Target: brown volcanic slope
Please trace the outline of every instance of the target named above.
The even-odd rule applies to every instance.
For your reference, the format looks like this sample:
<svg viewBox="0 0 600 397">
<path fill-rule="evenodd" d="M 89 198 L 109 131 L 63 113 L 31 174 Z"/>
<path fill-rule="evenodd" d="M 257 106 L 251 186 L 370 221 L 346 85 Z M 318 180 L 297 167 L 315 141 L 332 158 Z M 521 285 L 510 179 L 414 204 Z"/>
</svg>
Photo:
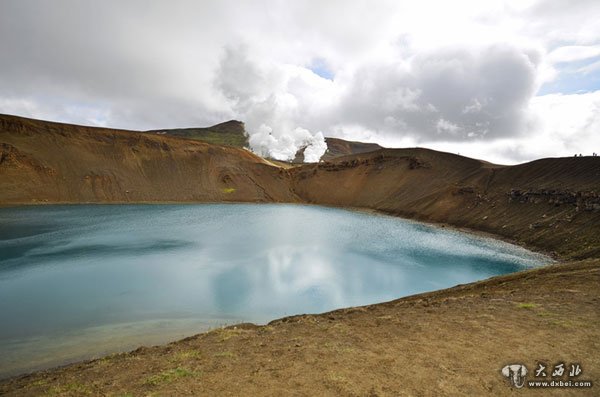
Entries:
<svg viewBox="0 0 600 397">
<path fill-rule="evenodd" d="M 579 258 L 600 256 L 600 157 L 545 159 L 514 166 L 499 166 L 457 155 L 418 148 L 410 149 L 386 149 L 375 152 L 338 158 L 326 163 L 306 165 L 290 169 L 295 193 L 304 200 L 311 203 L 368 208 L 425 221 L 440 222 L 496 234 L 545 251 L 554 251 L 561 256 Z"/>
<path fill-rule="evenodd" d="M 136 133 L 128 131 L 78 126 L 40 121 L 11 116 L 0 116 L 0 203 L 6 204 L 50 202 L 119 202 L 198 201 L 295 201 L 287 173 L 244 149 L 212 145 L 199 141 L 149 133 Z"/>
<path fill-rule="evenodd" d="M 526 363 L 531 373 L 536 362 L 580 362 L 585 370 L 582 379 L 595 381 L 594 390 L 522 390 L 523 394 L 598 395 L 600 375 L 600 157 L 545 159 L 515 166 L 499 166 L 455 155 L 424 149 L 386 149 L 336 158 L 327 162 L 283 169 L 244 150 L 168 136 L 58 124 L 0 115 L 0 204 L 55 202 L 199 202 L 206 201 L 301 202 L 372 209 L 408 217 L 489 232 L 538 249 L 556 252 L 560 258 L 591 258 L 583 261 L 561 264 L 363 308 L 345 309 L 330 313 L 281 319 L 262 327 L 251 326 L 217 330 L 165 346 L 115 356 L 0 382 L 0 395 L 150 395 L 243 395 L 514 395 L 499 371 L 505 364 Z"/>
</svg>

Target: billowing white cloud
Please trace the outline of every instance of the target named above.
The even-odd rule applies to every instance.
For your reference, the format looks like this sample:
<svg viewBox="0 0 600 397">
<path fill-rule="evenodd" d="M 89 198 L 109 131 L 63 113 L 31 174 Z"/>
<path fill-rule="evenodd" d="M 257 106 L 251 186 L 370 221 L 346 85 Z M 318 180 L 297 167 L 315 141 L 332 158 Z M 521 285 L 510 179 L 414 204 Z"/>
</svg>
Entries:
<svg viewBox="0 0 600 397">
<path fill-rule="evenodd" d="M 597 113 L 597 93 L 535 96 L 541 85 L 560 80 L 565 72 L 557 65 L 574 64 L 567 72 L 586 80 L 597 71 L 600 48 L 600 2 L 588 0 L 510 0 L 441 2 L 430 0 L 419 2 L 385 0 L 375 3 L 366 0 L 298 1 L 179 1 L 139 0 L 90 2 L 75 0 L 7 0 L 0 2 L 0 112 L 70 122 L 136 129 L 203 126 L 234 118 L 245 121 L 253 148 L 257 153 L 283 159 L 293 157 L 298 148 L 306 146 L 305 157 L 312 162 L 325 150 L 323 135 L 376 142 L 387 146 L 414 145 L 427 146 L 502 162 L 527 161 L 543 155 L 568 154 L 597 144 L 590 132 Z M 319 76 L 327 68 L 326 78 Z"/>
<path fill-rule="evenodd" d="M 531 101 L 529 107 L 530 121 L 527 133 L 518 139 L 503 138 L 491 141 L 482 140 L 467 142 L 429 141 L 419 145 L 482 159 L 499 164 L 512 164 L 547 157 L 567 157 L 581 154 L 587 156 L 600 152 L 600 91 L 588 93 L 564 95 L 560 94 L 553 94 L 534 97 Z"/>
<path fill-rule="evenodd" d="M 540 57 L 536 51 L 509 46 L 494 44 L 484 48 L 450 49 L 419 53 L 408 60 L 365 66 L 356 72 L 340 101 L 340 107 L 335 115 L 339 123 L 355 123 L 378 131 L 384 135 L 401 134 L 411 136 L 420 141 L 435 139 L 450 140 L 462 140 L 474 138 L 493 138 L 505 136 L 517 136 L 522 132 L 525 124 L 527 103 L 535 92 L 537 67 Z"/>
</svg>

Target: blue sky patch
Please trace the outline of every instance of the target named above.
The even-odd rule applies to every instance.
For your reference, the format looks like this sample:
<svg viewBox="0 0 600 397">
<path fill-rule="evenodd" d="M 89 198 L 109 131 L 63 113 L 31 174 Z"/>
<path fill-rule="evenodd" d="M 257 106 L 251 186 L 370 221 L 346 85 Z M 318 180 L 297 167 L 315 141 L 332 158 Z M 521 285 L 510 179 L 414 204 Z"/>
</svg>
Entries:
<svg viewBox="0 0 600 397">
<path fill-rule="evenodd" d="M 328 66 L 326 60 L 322 58 L 315 58 L 308 67 L 313 72 L 321 77 L 329 80 L 333 80 L 335 76 Z"/>
<path fill-rule="evenodd" d="M 580 70 L 587 66 L 600 61 L 600 57 L 595 57 L 581 61 L 557 64 L 557 68 L 559 72 L 557 78 L 553 81 L 545 83 L 539 90 L 537 95 L 542 95 L 558 93 L 567 94 L 590 92 L 600 90 L 600 67 L 587 73 Z"/>
</svg>

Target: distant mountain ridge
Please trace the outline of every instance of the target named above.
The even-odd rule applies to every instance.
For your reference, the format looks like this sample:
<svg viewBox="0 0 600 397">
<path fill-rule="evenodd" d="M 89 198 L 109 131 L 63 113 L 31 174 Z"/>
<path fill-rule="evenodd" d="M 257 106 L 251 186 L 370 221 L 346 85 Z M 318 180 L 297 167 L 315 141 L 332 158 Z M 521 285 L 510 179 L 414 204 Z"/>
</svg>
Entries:
<svg viewBox="0 0 600 397">
<path fill-rule="evenodd" d="M 328 161 L 338 157 L 354 154 L 358 154 L 371 152 L 385 148 L 375 143 L 368 143 L 344 140 L 339 138 L 326 137 L 325 139 L 328 148 L 324 155 L 320 159 L 324 161 Z"/>
<path fill-rule="evenodd" d="M 150 130 L 144 132 L 162 135 L 168 135 L 201 141 L 213 144 L 243 148 L 249 148 L 248 133 L 246 132 L 244 123 L 236 120 L 231 120 L 208 127 L 201 127 L 168 129 Z M 327 145 L 327 149 L 321 158 L 322 162 L 346 155 L 363 153 L 375 151 L 384 148 L 377 144 L 349 141 L 338 138 L 326 137 L 325 141 Z M 302 147 L 296 154 L 294 159 L 288 161 L 293 164 L 297 164 L 304 163 L 304 151 L 307 147 Z"/>
<path fill-rule="evenodd" d="M 375 143 L 368 143 L 353 141 L 349 141 L 338 138 L 329 137 L 325 137 L 325 141 L 327 146 L 326 152 L 321 157 L 320 161 L 329 161 L 339 157 L 348 155 L 372 152 L 377 150 L 384 149 L 383 147 Z M 306 146 L 304 146 L 297 151 L 294 158 L 290 162 L 293 164 L 301 164 L 305 162 L 304 153 Z"/>
</svg>

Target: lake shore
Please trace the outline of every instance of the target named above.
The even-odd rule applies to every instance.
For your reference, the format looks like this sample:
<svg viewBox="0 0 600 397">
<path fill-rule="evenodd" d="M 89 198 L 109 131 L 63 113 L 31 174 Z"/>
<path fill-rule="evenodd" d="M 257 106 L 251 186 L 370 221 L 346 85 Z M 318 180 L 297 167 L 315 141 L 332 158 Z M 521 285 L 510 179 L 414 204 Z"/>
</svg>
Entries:
<svg viewBox="0 0 600 397">
<path fill-rule="evenodd" d="M 514 391 L 499 371 L 505 364 L 522 363 L 532 370 L 537 363 L 578 362 L 584 370 L 581 379 L 597 381 L 600 377 L 600 358 L 597 354 L 600 338 L 600 322 L 598 286 L 600 282 L 600 260 L 591 260 L 557 264 L 379 304 L 338 310 L 317 315 L 299 315 L 276 320 L 265 326 L 245 324 L 215 330 L 163 346 L 144 348 L 91 361 L 0 381 L 0 393 L 7 395 L 237 395 L 281 395 L 295 392 L 300 395 L 400 395 L 436 394 L 457 395 L 512 395 Z M 540 390 L 540 395 L 582 395 L 579 389 L 550 390 Z"/>
</svg>

